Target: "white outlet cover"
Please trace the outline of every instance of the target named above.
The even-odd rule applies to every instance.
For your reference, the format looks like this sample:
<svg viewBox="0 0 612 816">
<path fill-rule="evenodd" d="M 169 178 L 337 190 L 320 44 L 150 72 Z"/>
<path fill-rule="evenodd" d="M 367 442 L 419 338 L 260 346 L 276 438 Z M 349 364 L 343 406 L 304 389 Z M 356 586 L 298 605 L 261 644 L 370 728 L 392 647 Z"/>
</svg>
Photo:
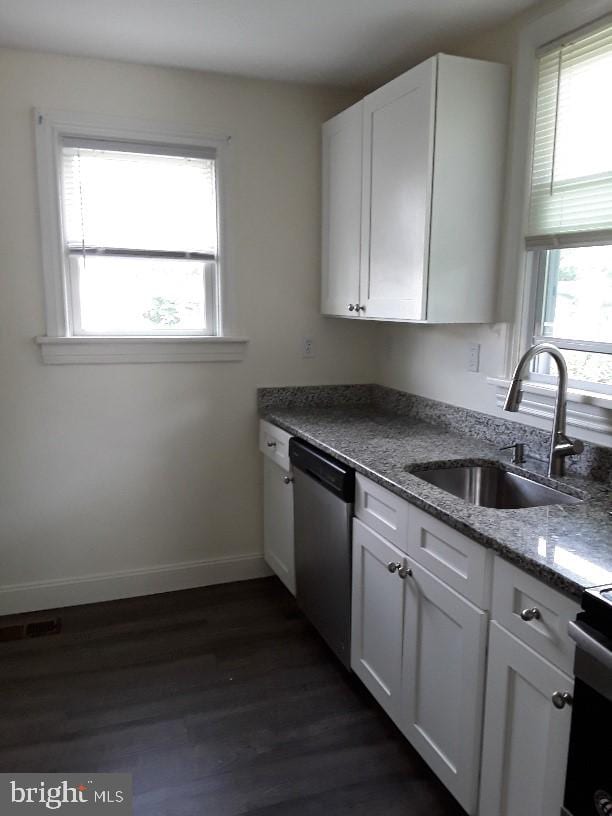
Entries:
<svg viewBox="0 0 612 816">
<path fill-rule="evenodd" d="M 311 358 L 315 356 L 314 339 L 307 337 L 302 340 L 302 356 L 305 358 Z"/>
<path fill-rule="evenodd" d="M 479 343 L 470 343 L 468 350 L 468 371 L 475 373 L 479 371 L 480 365 L 480 349 L 481 347 Z"/>
</svg>

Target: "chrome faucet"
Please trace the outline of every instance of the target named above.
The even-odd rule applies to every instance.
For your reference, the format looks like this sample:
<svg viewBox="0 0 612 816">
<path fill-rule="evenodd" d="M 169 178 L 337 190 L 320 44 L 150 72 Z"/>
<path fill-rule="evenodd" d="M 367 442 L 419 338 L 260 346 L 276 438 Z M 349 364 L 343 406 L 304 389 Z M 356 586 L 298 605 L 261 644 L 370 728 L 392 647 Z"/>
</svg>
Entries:
<svg viewBox="0 0 612 816">
<path fill-rule="evenodd" d="M 563 476 L 565 472 L 565 457 L 582 453 L 584 446 L 580 440 L 571 441 L 566 435 L 567 380 L 568 376 L 566 362 L 559 348 L 550 343 L 543 342 L 532 346 L 522 356 L 515 370 L 503 407 L 506 411 L 517 412 L 521 397 L 521 384 L 532 359 L 541 353 L 547 352 L 555 361 L 558 371 L 558 386 L 554 412 L 553 425 L 548 466 L 548 476 Z"/>
</svg>

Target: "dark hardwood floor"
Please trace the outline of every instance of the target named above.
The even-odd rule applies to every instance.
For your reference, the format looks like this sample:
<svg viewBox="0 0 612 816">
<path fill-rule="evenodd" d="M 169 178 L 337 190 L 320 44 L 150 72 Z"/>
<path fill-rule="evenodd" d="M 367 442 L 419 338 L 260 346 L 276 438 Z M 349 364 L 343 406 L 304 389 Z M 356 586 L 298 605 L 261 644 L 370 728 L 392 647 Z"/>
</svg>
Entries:
<svg viewBox="0 0 612 816">
<path fill-rule="evenodd" d="M 443 816 L 457 816 L 463 812 L 354 677 L 345 672 L 295 606 L 294 600 L 275 578 L 266 579 L 61 610 L 62 634 L 0 644 L 0 772 L 132 772 L 136 815 L 141 816 L 344 816 Z"/>
</svg>

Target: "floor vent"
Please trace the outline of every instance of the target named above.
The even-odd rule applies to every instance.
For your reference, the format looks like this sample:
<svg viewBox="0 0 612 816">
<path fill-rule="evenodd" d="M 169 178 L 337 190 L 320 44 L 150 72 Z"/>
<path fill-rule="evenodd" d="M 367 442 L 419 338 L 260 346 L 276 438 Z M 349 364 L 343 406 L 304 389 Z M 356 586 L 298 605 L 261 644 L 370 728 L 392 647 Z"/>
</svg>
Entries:
<svg viewBox="0 0 612 816">
<path fill-rule="evenodd" d="M 7 642 L 27 638 L 31 638 L 57 634 L 61 631 L 61 618 L 55 618 L 46 620 L 34 621 L 30 623 L 16 624 L 8 626 L 0 627 L 0 642 Z"/>
</svg>

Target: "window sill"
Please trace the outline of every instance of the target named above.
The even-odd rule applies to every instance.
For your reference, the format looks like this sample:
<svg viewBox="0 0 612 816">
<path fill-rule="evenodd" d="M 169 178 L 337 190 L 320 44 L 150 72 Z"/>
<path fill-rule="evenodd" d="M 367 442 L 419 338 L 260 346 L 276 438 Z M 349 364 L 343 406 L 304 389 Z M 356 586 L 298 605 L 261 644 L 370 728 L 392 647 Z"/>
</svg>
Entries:
<svg viewBox="0 0 612 816">
<path fill-rule="evenodd" d="M 41 349 L 43 363 L 49 364 L 101 364 L 185 362 L 231 362 L 244 360 L 248 339 L 240 337 L 204 337 L 196 336 L 152 337 L 118 337 L 114 336 L 58 337 L 42 336 L 35 338 Z"/>
<path fill-rule="evenodd" d="M 575 428 L 593 432 L 597 434 L 612 435 L 612 395 L 569 388 L 567 396 L 567 425 Z M 557 389 L 555 385 L 524 380 L 522 387 L 523 395 L 519 408 L 519 414 L 527 415 L 552 420 Z M 489 377 L 486 381 L 496 389 L 496 403 L 498 408 L 502 408 L 510 382 L 508 379 Z"/>
</svg>

